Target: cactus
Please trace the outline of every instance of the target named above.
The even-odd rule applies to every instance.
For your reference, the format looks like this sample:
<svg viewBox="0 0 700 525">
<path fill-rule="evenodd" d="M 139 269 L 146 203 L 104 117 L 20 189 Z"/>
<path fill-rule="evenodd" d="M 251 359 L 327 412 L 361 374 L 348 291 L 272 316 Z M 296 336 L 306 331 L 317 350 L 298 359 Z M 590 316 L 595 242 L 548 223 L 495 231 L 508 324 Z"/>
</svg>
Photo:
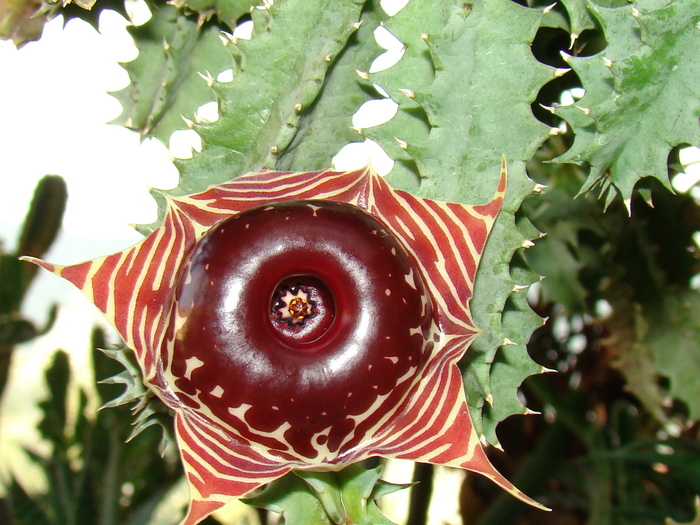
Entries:
<svg viewBox="0 0 700 525">
<path fill-rule="evenodd" d="M 280 155 L 291 143 L 298 131 L 302 116 L 321 93 L 328 72 L 353 33 L 358 30 L 362 3 L 356 0 L 347 2 L 290 0 L 252 11 L 252 19 L 255 26 L 253 37 L 250 41 L 230 39 L 226 46 L 235 65 L 233 81 L 225 83 L 214 80 L 209 82 L 218 97 L 220 117 L 217 122 L 196 124 L 194 128 L 202 137 L 203 151 L 193 159 L 180 163 L 181 181 L 179 192 L 191 193 L 247 172 L 267 168 L 274 168 Z M 289 39 L 290 34 L 296 35 L 294 39 Z"/>
<path fill-rule="evenodd" d="M 650 1 L 619 7 L 605 7 L 588 2 L 588 9 L 607 33 L 616 35 L 605 50 L 590 57 L 567 57 L 567 61 L 581 79 L 586 95 L 574 105 L 556 109 L 556 113 L 568 121 L 577 135 L 572 148 L 554 160 L 590 166 L 588 178 L 581 192 L 599 185 L 610 203 L 619 191 L 629 209 L 633 190 L 642 178 L 653 177 L 669 187 L 667 161 L 671 148 L 683 144 L 698 144 L 700 140 L 697 118 L 700 108 L 697 101 L 699 94 L 695 80 L 700 72 L 695 53 L 700 49 L 700 35 L 697 28 L 696 9 L 692 2 L 669 2 Z"/>
<path fill-rule="evenodd" d="M 37 186 L 21 231 L 16 252 L 11 254 L 0 251 L 0 398 L 2 396 L 8 376 L 12 353 L 15 345 L 29 340 L 47 331 L 55 317 L 55 310 L 51 313 L 46 328 L 38 329 L 33 323 L 22 316 L 20 310 L 23 300 L 36 273 L 36 268 L 21 262 L 17 258 L 21 253 L 39 257 L 46 253 L 58 234 L 67 198 L 66 185 L 61 177 L 50 175 L 41 179 Z"/>
<path fill-rule="evenodd" d="M 173 131 L 187 128 L 183 115 L 193 118 L 195 110 L 201 105 L 213 100 L 213 94 L 197 73 L 211 71 L 215 74 L 230 66 L 230 58 L 221 44 L 218 27 L 187 16 L 174 6 L 163 6 L 156 9 L 148 25 L 131 29 L 132 35 L 139 46 L 139 57 L 127 65 L 132 84 L 114 95 L 122 103 L 123 112 L 115 122 L 137 131 L 144 137 L 153 136 L 167 143 Z"/>
</svg>

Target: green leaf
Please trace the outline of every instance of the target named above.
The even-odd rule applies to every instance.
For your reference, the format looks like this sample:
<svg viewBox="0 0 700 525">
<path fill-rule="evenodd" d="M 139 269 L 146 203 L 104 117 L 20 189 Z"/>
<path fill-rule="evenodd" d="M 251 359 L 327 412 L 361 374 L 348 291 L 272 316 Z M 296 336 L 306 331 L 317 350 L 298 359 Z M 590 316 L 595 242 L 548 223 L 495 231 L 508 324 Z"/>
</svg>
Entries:
<svg viewBox="0 0 700 525">
<path fill-rule="evenodd" d="M 648 516 L 657 518 L 652 522 L 660 523 L 667 517 L 686 522 L 692 519 L 695 513 L 695 503 L 700 492 L 700 450 L 697 444 L 688 440 L 672 439 L 661 441 L 646 439 L 640 439 L 607 454 L 598 454 L 598 458 L 608 458 L 620 461 L 625 468 L 625 476 L 621 480 L 628 479 L 624 500 L 617 502 L 616 514 L 634 516 L 642 511 Z"/>
<path fill-rule="evenodd" d="M 383 470 L 383 464 L 375 468 L 366 469 L 358 465 L 350 465 L 338 473 L 338 477 L 341 481 L 343 506 L 347 517 L 346 522 L 350 524 L 383 525 L 390 525 L 394 524 L 379 510 L 375 500 L 378 498 L 406 488 L 410 485 L 388 483 L 381 480 L 380 476 Z"/>
<path fill-rule="evenodd" d="M 339 524 L 345 522 L 343 499 L 336 473 L 299 471 L 294 473 L 303 480 L 311 489 L 322 506 L 332 523 Z"/>
<path fill-rule="evenodd" d="M 668 428 L 673 422 L 664 409 L 668 404 L 669 396 L 659 383 L 659 371 L 656 366 L 653 349 L 645 343 L 649 328 L 649 321 L 658 322 L 645 317 L 642 306 L 632 300 L 633 292 L 629 285 L 622 283 L 615 283 L 606 295 L 606 299 L 611 306 L 612 313 L 605 321 L 609 334 L 607 344 L 614 349 L 616 359 L 611 365 L 622 373 L 626 382 L 626 388 L 636 396 L 656 420 Z"/>
<path fill-rule="evenodd" d="M 24 296 L 24 289 L 23 285 L 26 268 L 29 264 L 19 260 L 13 255 L 0 253 L 0 313 L 9 314 L 18 311 Z"/>
<path fill-rule="evenodd" d="M 562 4 L 565 6 L 569 20 L 572 43 L 580 36 L 583 31 L 595 28 L 596 24 L 594 19 L 588 9 L 588 0 L 562 0 Z"/>
<path fill-rule="evenodd" d="M 208 18 L 215 14 L 220 21 L 227 25 L 229 29 L 234 30 L 240 17 L 250 12 L 251 9 L 259 3 L 258 0 L 177 0 L 171 4 L 181 8 L 185 8 L 199 13 L 202 18 Z"/>
<path fill-rule="evenodd" d="M 577 245 L 572 245 L 561 238 L 569 236 L 569 232 L 562 232 L 561 236 L 555 233 L 544 238 L 528 251 L 528 260 L 539 274 L 546 276 L 542 286 L 544 302 L 555 301 L 563 305 L 567 312 L 580 311 L 585 309 L 586 300 L 589 293 L 580 282 L 579 275 L 584 266 L 576 252 Z M 569 229 L 570 225 L 564 221 L 559 229 Z"/>
<path fill-rule="evenodd" d="M 385 70 L 369 74 L 369 80 L 380 85 L 399 106 L 398 113 L 388 122 L 378 127 L 362 130 L 363 134 L 379 143 L 393 160 L 397 161 L 392 171 L 386 178 L 394 186 L 414 193 L 418 192 L 421 178 L 412 155 L 407 149 L 407 144 L 419 144 L 427 140 L 431 127 L 426 111 L 412 97 L 415 92 L 427 90 L 434 81 L 435 70 L 423 35 L 440 33 L 455 8 L 450 2 L 409 2 L 400 12 L 385 22 L 385 27 L 404 44 L 404 54 L 397 64 Z"/>
<path fill-rule="evenodd" d="M 79 391 L 77 403 L 69 396 L 71 377 L 68 355 L 60 350 L 46 373 L 49 395 L 39 406 L 44 413 L 38 429 L 50 442 L 52 450 L 48 458 L 26 451 L 44 473 L 48 486 L 45 494 L 26 494 L 18 485 L 10 497 L 17 512 L 35 521 L 16 520 L 20 524 L 81 525 L 85 524 L 106 525 L 146 525 L 159 500 L 181 476 L 174 454 L 164 458 L 158 454 L 158 436 L 150 433 L 130 445 L 124 445 L 124 438 L 133 417 L 128 409 L 120 408 L 98 412 L 93 419 L 87 411 L 88 397 L 84 391 Z M 121 365 L 96 351 L 93 360 L 97 378 L 105 371 Z M 93 344 L 100 345 L 105 342 L 99 329 L 93 333 Z M 128 494 L 122 490 L 128 484 L 135 489 L 134 494 Z M 141 403 L 144 412 L 152 406 L 147 403 Z M 101 386 L 99 394 L 104 395 L 106 386 Z"/>
<path fill-rule="evenodd" d="M 515 406 L 512 401 L 517 399 L 517 389 L 525 378 L 543 369 L 528 357 L 526 346 L 533 331 L 542 325 L 542 321 L 527 304 L 527 287 L 540 279 L 522 260 L 521 253 L 524 247 L 532 246 L 532 240 L 541 235 L 525 217 L 516 216 L 524 198 L 531 193 L 533 184 L 525 175 L 514 180 L 509 171 L 509 185 L 503 207 L 495 223 L 484 251 L 475 283 L 474 294 L 470 305 L 476 324 L 485 331 L 472 345 L 467 353 L 465 364 L 470 372 L 479 382 L 487 403 L 499 410 L 483 417 L 477 408 L 485 406 L 478 397 L 479 392 L 466 392 L 471 415 L 478 431 L 483 434 L 490 443 L 497 444 L 495 429 L 498 422 L 512 414 L 526 413 L 527 409 L 518 402 Z M 503 368 L 498 372 L 507 371 L 508 378 L 498 378 L 499 388 L 492 385 L 494 374 L 491 368 L 497 354 L 503 351 L 517 354 L 519 359 L 513 363 L 517 365 Z M 498 414 L 501 419 L 495 419 L 492 414 Z M 516 350 L 512 343 L 521 347 Z"/>
<path fill-rule="evenodd" d="M 568 62 L 582 81 L 587 94 L 574 106 L 556 109 L 556 113 L 568 121 L 577 137 L 570 150 L 554 161 L 591 166 L 583 192 L 598 184 L 606 189 L 611 182 L 629 205 L 633 189 L 641 178 L 653 176 L 669 188 L 667 161 L 671 148 L 683 144 L 700 144 L 700 127 L 697 122 L 700 111 L 700 89 L 696 80 L 700 75 L 700 64 L 696 58 L 700 52 L 700 33 L 696 27 L 700 19 L 694 2 L 682 0 L 642 0 L 622 7 L 608 8 L 589 2 L 589 8 L 602 26 L 609 46 L 599 54 L 583 58 L 569 57 Z"/>
<path fill-rule="evenodd" d="M 315 102 L 308 108 L 302 111 L 298 133 L 282 154 L 276 164 L 276 169 L 295 171 L 309 171 L 325 169 L 331 166 L 331 158 L 347 143 L 358 140 L 358 132 L 352 128 L 352 116 L 363 103 L 371 99 L 374 92 L 358 75 L 357 70 L 366 71 L 380 50 L 373 37 L 374 30 L 381 22 L 383 11 L 374 5 L 374 1 L 367 1 L 360 22 L 360 27 L 350 38 L 338 58 L 329 71 L 323 89 Z"/>
<path fill-rule="evenodd" d="M 512 415 L 519 414 L 529 414 L 533 413 L 523 405 L 517 393 L 523 382 L 529 376 L 542 373 L 546 370 L 533 361 L 529 355 L 525 345 L 519 344 L 504 346 L 499 349 L 490 368 L 489 382 L 494 393 L 494 399 L 492 403 L 484 406 L 482 416 L 484 438 L 493 445 L 500 443 L 495 431 L 499 422 Z"/>
<path fill-rule="evenodd" d="M 540 231 L 546 232 L 545 236 L 535 241 L 535 246 L 527 250 L 526 259 L 535 271 L 544 276 L 541 287 L 541 302 L 546 303 L 555 302 L 563 306 L 568 314 L 589 312 L 591 299 L 595 294 L 596 283 L 592 285 L 584 277 L 584 273 L 604 273 L 611 269 L 610 261 L 605 261 L 600 246 L 604 239 L 619 234 L 620 219 L 625 220 L 617 210 L 610 210 L 606 214 L 596 195 L 576 196 L 583 179 L 577 166 L 549 165 L 547 187 L 538 197 L 527 200 L 524 207 L 525 213 Z M 580 242 L 584 239 L 596 239 L 598 244 Z"/>
<path fill-rule="evenodd" d="M 648 345 L 653 353 L 655 368 L 670 379 L 670 394 L 687 405 L 690 420 L 695 421 L 700 420 L 700 384 L 697 379 L 700 373 L 700 319 L 697 314 L 700 309 L 700 293 L 694 290 L 678 291 L 670 290 L 659 303 L 646 306 L 644 313 L 648 324 L 648 331 L 642 343 Z"/>
<path fill-rule="evenodd" d="M 64 180 L 60 176 L 50 175 L 42 178 L 35 188 L 28 212 L 23 223 L 18 242 L 16 253 L 12 255 L 0 253 L 0 314 L 6 314 L 16 312 L 19 308 L 26 292 L 37 270 L 36 266 L 17 260 L 17 256 L 24 255 L 39 257 L 43 256 L 53 243 L 59 231 L 67 199 L 67 192 Z"/>
<path fill-rule="evenodd" d="M 111 350 L 99 349 L 101 353 L 122 365 L 122 367 L 118 374 L 99 380 L 99 385 L 122 385 L 125 387 L 121 394 L 116 398 L 109 400 L 104 400 L 103 408 L 111 408 L 138 402 L 147 394 L 148 390 L 143 383 L 141 370 L 132 350 L 125 348 Z"/>
<path fill-rule="evenodd" d="M 59 175 L 46 175 L 39 181 L 34 191 L 27 215 L 25 217 L 19 237 L 16 253 L 22 256 L 42 257 L 49 249 L 55 241 L 60 229 L 68 197 L 66 183 Z M 9 302 L 0 307 L 0 312 L 4 308 L 18 309 L 21 302 L 38 270 L 36 266 L 24 262 L 10 263 L 0 264 L 0 275 L 10 267 L 19 274 L 14 279 L 15 295 Z M 0 294 L 0 303 L 3 302 L 4 289 Z M 13 279 L 12 275 L 7 278 Z"/>
<path fill-rule="evenodd" d="M 40 180 L 35 188 L 30 207 L 23 224 L 18 243 L 17 253 L 24 256 L 41 257 L 46 253 L 57 237 L 65 209 L 68 195 L 65 181 L 58 175 L 47 175 Z"/>
<path fill-rule="evenodd" d="M 38 333 L 33 323 L 17 315 L 0 315 L 0 353 L 3 346 L 10 346 L 22 343 L 32 339 L 37 336 Z"/>
<path fill-rule="evenodd" d="M 368 470 L 356 464 L 346 467 L 338 472 L 313 472 L 299 471 L 293 472 L 305 481 L 315 494 L 332 522 L 336 524 L 381 525 L 393 525 L 379 510 L 374 500 L 378 493 L 382 495 L 389 493 L 390 488 L 388 484 L 379 485 L 382 466 Z M 399 490 L 405 486 L 391 486 L 391 489 Z"/>
<path fill-rule="evenodd" d="M 117 374 L 100 381 L 100 386 L 111 385 L 123 385 L 124 389 L 117 397 L 104 402 L 101 408 L 106 409 L 132 404 L 131 412 L 134 417 L 132 431 L 126 439 L 128 443 L 148 428 L 154 425 L 160 425 L 162 432 L 159 450 L 162 457 L 169 450 L 175 448 L 172 414 L 167 407 L 143 382 L 141 369 L 132 350 L 125 348 L 113 350 L 99 349 L 102 354 L 116 361 L 122 365 L 123 369 Z"/>
<path fill-rule="evenodd" d="M 211 184 L 223 182 L 245 172 L 274 167 L 280 154 L 287 148 L 297 134 L 304 111 L 312 105 L 323 88 L 326 74 L 356 29 L 364 1 L 356 0 L 341 2 L 330 0 L 287 0 L 262 9 L 255 9 L 252 14 L 254 29 L 251 41 L 231 40 L 227 46 L 236 64 L 233 81 L 228 83 L 212 82 L 219 101 L 220 118 L 215 123 L 195 125 L 195 129 L 202 137 L 203 151 L 192 159 L 180 163 L 181 183 L 176 192 L 189 193 L 201 191 Z"/>
<path fill-rule="evenodd" d="M 289 474 L 269 484 L 259 493 L 251 497 L 242 499 L 244 503 L 282 514 L 285 525 L 333 525 L 321 503 L 307 483 L 293 474 Z"/>
<path fill-rule="evenodd" d="M 526 414 L 530 412 L 518 398 L 517 391 L 526 377 L 543 372 L 544 368 L 537 364 L 530 358 L 526 346 L 533 331 L 543 324 L 543 320 L 529 307 L 527 300 L 527 285 L 515 284 L 514 291 L 508 298 L 499 315 L 493 317 L 495 333 L 503 339 L 495 339 L 489 331 L 477 340 L 468 352 L 463 366 L 467 398 L 473 422 L 478 432 L 490 443 L 496 445 L 500 444 L 496 435 L 496 427 L 500 421 L 514 414 Z M 510 277 L 513 283 L 530 283 L 538 280 L 538 275 L 532 271 L 524 260 L 520 252 L 516 252 L 511 262 Z M 496 348 L 495 356 L 490 353 L 492 347 Z M 478 344 L 483 339 L 486 343 Z"/>
<path fill-rule="evenodd" d="M 43 437 L 55 444 L 64 444 L 66 439 L 67 405 L 68 386 L 71 376 L 70 364 L 68 354 L 63 351 L 57 351 L 54 356 L 51 366 L 46 370 L 45 377 L 49 391 L 49 395 L 46 400 L 38 404 L 43 413 L 43 418 L 38 428 Z"/>
<path fill-rule="evenodd" d="M 377 507 L 375 499 L 409 486 L 390 484 L 379 479 L 383 466 L 366 469 L 354 463 L 337 472 L 295 471 L 282 478 L 271 483 L 256 496 L 243 500 L 247 503 L 283 514 L 285 525 L 393 525 Z"/>
<path fill-rule="evenodd" d="M 463 2 L 411 3 L 385 25 L 406 45 L 406 54 L 395 67 L 370 77 L 372 81 L 378 82 L 400 106 L 397 116 L 388 124 L 367 130 L 366 134 L 379 142 L 393 157 L 397 149 L 404 149 L 417 164 L 422 180 L 418 193 L 425 197 L 460 202 L 486 202 L 493 193 L 498 176 L 498 167 L 504 154 L 509 162 L 529 159 L 548 136 L 548 128 L 534 118 L 530 106 L 542 86 L 554 77 L 554 69 L 536 61 L 529 48 L 544 15 L 541 11 L 525 8 L 507 0 L 483 0 L 466 9 Z M 510 180 L 524 175 L 524 170 L 510 166 Z"/>
<path fill-rule="evenodd" d="M 139 50 L 139 56 L 127 65 L 132 85 L 114 94 L 124 108 L 123 113 L 115 122 L 137 131 L 143 136 L 157 137 L 167 145 L 173 131 L 188 128 L 183 117 L 193 121 L 196 108 L 215 99 L 214 93 L 201 75 L 215 75 L 232 66 L 232 61 L 221 40 L 219 27 L 210 23 L 202 23 L 188 17 L 175 7 L 168 5 L 163 5 L 156 8 L 150 21 L 143 26 L 130 29 Z"/>
</svg>

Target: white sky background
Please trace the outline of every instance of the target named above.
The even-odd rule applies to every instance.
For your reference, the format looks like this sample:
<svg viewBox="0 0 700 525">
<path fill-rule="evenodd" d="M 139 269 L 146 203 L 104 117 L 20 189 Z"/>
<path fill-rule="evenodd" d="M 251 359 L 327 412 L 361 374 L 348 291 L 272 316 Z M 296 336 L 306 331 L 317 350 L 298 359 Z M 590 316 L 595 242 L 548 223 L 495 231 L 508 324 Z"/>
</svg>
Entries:
<svg viewBox="0 0 700 525">
<path fill-rule="evenodd" d="M 0 114 L 3 124 L 0 128 L 1 165 L 4 188 L 9 184 L 13 192 L 3 192 L 0 198 L 0 222 L 13 224 L 26 207 L 37 180 L 46 173 L 58 173 L 67 180 L 71 201 L 63 224 L 66 232 L 83 237 L 110 237 L 134 240 L 134 235 L 125 224 L 154 218 L 155 206 L 151 204 L 146 184 L 172 186 L 177 179 L 176 172 L 170 173 L 167 150 L 153 146 L 160 143 L 150 142 L 140 145 L 138 135 L 118 126 L 105 125 L 121 114 L 121 105 L 107 92 L 120 90 L 129 84 L 128 74 L 118 63 L 134 59 L 137 51 L 124 29 L 126 21 L 116 13 L 106 12 L 102 18 L 103 35 L 98 34 L 89 24 L 74 19 L 62 31 L 62 19 L 55 19 L 47 25 L 43 39 L 17 50 L 7 42 L 0 42 L 0 59 L 4 78 L 0 85 Z"/>
</svg>

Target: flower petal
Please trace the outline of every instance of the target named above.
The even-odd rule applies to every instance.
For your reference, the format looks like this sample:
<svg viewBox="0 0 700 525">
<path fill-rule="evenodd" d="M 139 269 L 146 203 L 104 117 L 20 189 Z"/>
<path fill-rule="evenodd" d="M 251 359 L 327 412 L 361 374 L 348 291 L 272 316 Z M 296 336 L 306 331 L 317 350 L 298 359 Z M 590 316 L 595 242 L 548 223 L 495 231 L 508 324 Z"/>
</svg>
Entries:
<svg viewBox="0 0 700 525">
<path fill-rule="evenodd" d="M 469 416 L 458 362 L 480 332 L 471 318 L 469 306 L 479 261 L 506 192 L 505 162 L 493 201 L 479 207 L 423 199 L 391 188 L 380 176 L 368 169 L 346 172 L 325 171 L 304 173 L 266 172 L 252 173 L 194 195 L 169 198 L 163 225 L 140 243 L 119 253 L 72 266 L 62 266 L 31 258 L 26 259 L 72 282 L 102 311 L 136 355 L 143 372 L 145 382 L 176 414 L 176 432 L 193 503 L 183 524 L 194 525 L 233 498 L 238 498 L 296 468 L 337 468 L 373 456 L 393 457 L 463 468 L 483 474 L 517 497 L 540 508 L 496 471 L 486 457 Z M 313 199 L 353 204 L 378 219 L 416 261 L 420 276 L 406 275 L 407 282 L 417 278 L 426 283 L 435 313 L 435 328 L 423 347 L 428 356 L 418 378 L 399 401 L 387 406 L 382 395 L 362 414 L 351 416 L 354 435 L 336 452 L 320 451 L 315 457 L 296 452 L 288 442 L 287 451 L 267 448 L 265 439 L 254 442 L 256 431 L 241 433 L 219 418 L 195 397 L 179 392 L 172 374 L 174 340 L 182 322 L 172 308 L 179 270 L 197 242 L 218 223 L 241 212 L 264 204 Z M 187 362 L 186 376 L 203 363 L 199 358 Z M 245 425 L 245 407 L 239 407 L 241 424 Z M 276 430 L 273 438 L 284 441 L 282 429 Z"/>
</svg>

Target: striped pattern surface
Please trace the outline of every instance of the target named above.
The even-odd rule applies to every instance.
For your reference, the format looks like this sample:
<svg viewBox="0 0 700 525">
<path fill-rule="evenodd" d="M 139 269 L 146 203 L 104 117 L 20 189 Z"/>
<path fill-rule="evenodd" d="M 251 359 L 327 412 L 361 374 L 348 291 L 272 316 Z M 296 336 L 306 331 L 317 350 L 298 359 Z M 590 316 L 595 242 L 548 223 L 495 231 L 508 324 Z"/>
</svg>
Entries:
<svg viewBox="0 0 700 525">
<path fill-rule="evenodd" d="M 373 456 L 394 457 L 464 468 L 483 474 L 517 497 L 537 506 L 494 469 L 487 459 L 469 418 L 458 362 L 478 333 L 468 307 L 479 262 L 490 230 L 502 204 L 506 186 L 505 163 L 492 201 L 480 207 L 426 200 L 391 188 L 384 180 L 369 169 L 346 172 L 327 171 L 298 173 L 268 171 L 248 174 L 195 195 L 169 199 L 163 225 L 137 245 L 116 254 L 67 267 L 31 258 L 26 259 L 74 283 L 102 312 L 136 354 L 148 385 L 176 414 L 176 433 L 191 492 L 191 505 L 183 525 L 196 524 L 222 505 L 296 469 L 335 468 Z M 274 451 L 235 432 L 209 412 L 185 404 L 169 378 L 172 348 L 179 320 L 173 316 L 174 292 L 182 263 L 205 232 L 221 221 L 247 209 L 276 201 L 323 199 L 353 204 L 367 211 L 386 226 L 416 260 L 437 311 L 434 341 L 429 341 L 430 354 L 419 381 L 415 382 L 399 408 L 385 414 L 373 414 L 372 427 L 365 429 L 365 440 L 330 457 L 321 453 L 313 460 L 304 455 Z"/>
</svg>

